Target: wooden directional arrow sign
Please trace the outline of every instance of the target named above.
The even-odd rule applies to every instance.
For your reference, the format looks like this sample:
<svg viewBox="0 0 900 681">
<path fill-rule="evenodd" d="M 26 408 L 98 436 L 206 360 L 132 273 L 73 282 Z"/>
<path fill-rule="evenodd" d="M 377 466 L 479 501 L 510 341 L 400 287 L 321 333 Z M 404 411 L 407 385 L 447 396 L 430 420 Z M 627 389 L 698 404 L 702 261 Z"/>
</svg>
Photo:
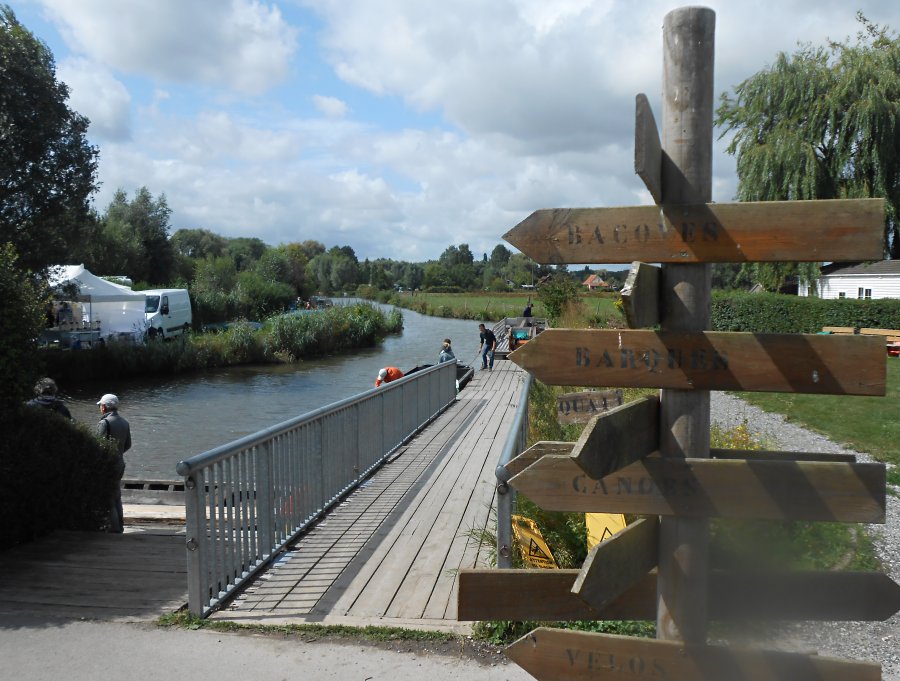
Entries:
<svg viewBox="0 0 900 681">
<path fill-rule="evenodd" d="M 573 592 L 597 610 L 601 610 L 633 586 L 643 580 L 649 571 L 657 566 L 659 521 L 657 517 L 639 519 L 617 534 L 595 546 L 586 559 L 581 571 L 572 588 Z"/>
<path fill-rule="evenodd" d="M 886 364 L 883 341 L 874 336 L 834 336 L 803 334 L 761 334 L 718 332 L 657 332 L 645 330 L 594 330 L 548 329 L 509 356 L 511 360 L 547 384 L 613 387 L 649 387 L 683 389 L 765 391 L 830 394 L 885 395 Z"/>
<path fill-rule="evenodd" d="M 720 204 L 558 209 L 537 210 L 502 237 L 534 261 L 551 264 L 656 262 L 673 263 L 816 261 L 857 261 L 882 259 L 883 253 L 884 199 L 855 199 Z"/>
<path fill-rule="evenodd" d="M 624 404 L 624 396 L 621 389 L 602 391 L 583 391 L 563 394 L 557 396 L 557 419 L 560 424 L 587 423 L 594 417 Z"/>
<path fill-rule="evenodd" d="M 628 327 L 633 329 L 650 327 L 659 324 L 660 298 L 659 292 L 661 271 L 659 267 L 639 262 L 634 262 L 621 292 L 621 298 Z"/>
<path fill-rule="evenodd" d="M 881 681 L 881 665 L 787 652 L 739 650 L 669 641 L 543 628 L 538 628 L 506 648 L 506 655 L 540 681 L 619 681 L 639 679 L 652 679 L 686 681 L 715 681 L 745 679 L 756 681 Z"/>
<path fill-rule="evenodd" d="M 709 615 L 712 620 L 744 621 L 748 620 L 885 621 L 900 610 L 900 586 L 880 572 L 817 572 L 811 571 L 739 574 L 713 570 L 709 583 Z M 595 608 L 574 594 L 573 590 L 583 571 L 578 570 L 510 570 L 480 569 L 459 571 L 458 620 L 479 620 L 550 621 L 566 620 L 656 620 L 657 584 L 655 571 L 647 574 L 602 608 Z"/>
<path fill-rule="evenodd" d="M 712 516 L 766 519 L 883 523 L 885 515 L 885 468 L 883 464 L 859 464 L 798 461 L 682 459 L 645 458 L 599 480 L 590 479 L 571 456 L 548 455 L 541 458 L 510 480 L 512 486 L 542 508 L 555 511 L 604 512 L 632 513 L 641 515 Z"/>
<path fill-rule="evenodd" d="M 589 476 L 599 479 L 659 449 L 659 397 L 648 396 L 616 408 L 593 419 L 584 430 L 573 448 L 572 455 L 578 464 Z"/>
</svg>

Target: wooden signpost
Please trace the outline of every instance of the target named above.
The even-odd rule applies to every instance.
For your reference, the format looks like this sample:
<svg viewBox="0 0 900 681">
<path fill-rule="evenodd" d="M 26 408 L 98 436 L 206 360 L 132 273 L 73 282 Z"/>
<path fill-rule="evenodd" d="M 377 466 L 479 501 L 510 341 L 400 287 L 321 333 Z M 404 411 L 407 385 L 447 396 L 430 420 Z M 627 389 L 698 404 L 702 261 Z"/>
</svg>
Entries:
<svg viewBox="0 0 900 681">
<path fill-rule="evenodd" d="M 837 199 L 833 200 L 566 209 L 538 210 L 504 235 L 504 239 L 537 262 L 557 264 L 578 263 L 629 263 L 635 260 L 666 263 L 834 261 L 877 260 L 883 257 L 884 199 Z"/>
<path fill-rule="evenodd" d="M 719 204 L 711 203 L 714 13 L 703 7 L 685 7 L 665 15 L 662 137 L 645 95 L 636 101 L 635 167 L 657 206 L 538 210 L 504 236 L 535 261 L 556 264 L 635 262 L 623 298 L 630 327 L 660 326 L 660 330 L 547 330 L 508 357 L 545 383 L 606 388 L 661 387 L 659 398 L 643 399 L 594 416 L 577 443 L 540 442 L 508 463 L 509 484 L 547 510 L 649 515 L 594 548 L 581 570 L 462 570 L 459 575 L 458 618 L 527 620 L 656 619 L 658 640 L 538 628 L 507 648 L 507 654 L 538 679 L 828 681 L 880 679 L 880 666 L 800 654 L 707 646 L 708 619 L 887 619 L 900 609 L 900 586 L 879 573 L 815 572 L 710 572 L 708 517 L 884 523 L 886 498 L 885 466 L 855 462 L 854 457 L 809 453 L 709 450 L 709 390 L 771 391 L 847 395 L 885 395 L 886 370 L 883 340 L 863 337 L 709 332 L 710 266 L 712 262 L 880 260 L 883 250 L 884 201 L 880 199 Z"/>
<path fill-rule="evenodd" d="M 605 390 L 603 391 L 584 391 L 562 394 L 557 397 L 557 419 L 560 424 L 587 423 L 594 417 L 624 404 L 624 397 L 621 390 Z"/>
<path fill-rule="evenodd" d="M 751 680 L 758 681 L 881 681 L 881 669 L 879 664 L 853 662 L 814 655 L 768 651 L 738 650 L 711 646 L 544 628 L 538 628 L 507 647 L 506 654 L 539 681 L 617 681 L 639 679 L 690 681 Z"/>
</svg>

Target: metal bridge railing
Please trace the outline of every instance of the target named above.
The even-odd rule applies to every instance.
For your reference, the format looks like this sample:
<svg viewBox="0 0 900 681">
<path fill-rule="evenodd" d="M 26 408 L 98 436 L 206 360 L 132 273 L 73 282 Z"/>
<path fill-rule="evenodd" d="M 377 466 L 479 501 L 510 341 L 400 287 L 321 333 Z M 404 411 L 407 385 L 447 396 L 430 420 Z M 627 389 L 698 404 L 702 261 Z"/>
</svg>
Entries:
<svg viewBox="0 0 900 681">
<path fill-rule="evenodd" d="M 186 533 L 189 608 L 193 614 L 207 616 L 327 510 L 361 482 L 393 452 L 452 403 L 456 395 L 456 362 L 446 362 L 298 417 L 178 463 L 176 470 L 185 479 Z"/>
<path fill-rule="evenodd" d="M 527 448 L 528 420 L 528 400 L 530 390 L 534 377 L 528 373 L 520 392 L 519 403 L 495 473 L 497 480 L 497 568 L 512 568 L 512 515 L 515 510 L 515 490 L 511 488 L 508 483 L 510 476 L 506 468 L 506 464 Z"/>
</svg>

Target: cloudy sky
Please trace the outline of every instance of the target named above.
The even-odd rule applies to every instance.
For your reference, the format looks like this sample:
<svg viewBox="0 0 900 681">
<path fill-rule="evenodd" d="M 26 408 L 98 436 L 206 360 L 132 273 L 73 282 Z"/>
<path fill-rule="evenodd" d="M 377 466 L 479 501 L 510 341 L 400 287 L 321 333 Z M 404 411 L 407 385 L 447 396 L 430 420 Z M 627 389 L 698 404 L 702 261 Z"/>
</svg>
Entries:
<svg viewBox="0 0 900 681">
<path fill-rule="evenodd" d="M 391 257 L 415 262 L 438 257 L 448 244 L 468 243 L 477 257 L 501 242 L 501 235 L 537 208 L 651 203 L 650 196 L 633 172 L 634 96 L 644 91 L 660 119 L 663 16 L 681 3 L 648 0 L 119 0 L 5 0 L 29 29 L 48 44 L 57 59 L 58 77 L 71 87 L 70 106 L 91 119 L 90 140 L 100 148 L 100 190 L 94 202 L 102 212 L 118 187 L 131 194 L 141 185 L 169 200 L 173 228 L 205 228 L 227 236 L 254 236 L 271 245 L 316 238 L 329 246 L 350 244 L 361 258 Z M 900 30 L 900 3 L 892 0 L 759 0 L 753 3 L 708 2 L 717 14 L 715 84 L 717 96 L 802 43 L 819 44 L 856 35 L 858 8 L 871 20 Z M 715 143 L 713 199 L 732 201 L 736 184 L 733 160 L 723 153 L 725 141 Z"/>
</svg>

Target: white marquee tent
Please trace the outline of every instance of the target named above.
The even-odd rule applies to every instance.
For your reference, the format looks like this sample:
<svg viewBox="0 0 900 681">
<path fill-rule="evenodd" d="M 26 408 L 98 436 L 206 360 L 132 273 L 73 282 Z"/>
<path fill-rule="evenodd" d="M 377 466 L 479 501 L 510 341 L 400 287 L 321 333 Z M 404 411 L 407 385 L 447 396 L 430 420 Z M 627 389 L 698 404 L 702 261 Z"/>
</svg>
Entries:
<svg viewBox="0 0 900 681">
<path fill-rule="evenodd" d="M 60 292 L 76 289 L 78 294 L 68 297 L 70 301 L 81 303 L 82 309 L 83 321 L 101 329 L 101 336 L 105 337 L 113 335 L 143 333 L 145 326 L 145 312 L 146 296 L 141 292 L 136 292 L 125 286 L 119 285 L 96 276 L 81 265 L 50 267 L 50 283 L 53 288 Z"/>
</svg>

